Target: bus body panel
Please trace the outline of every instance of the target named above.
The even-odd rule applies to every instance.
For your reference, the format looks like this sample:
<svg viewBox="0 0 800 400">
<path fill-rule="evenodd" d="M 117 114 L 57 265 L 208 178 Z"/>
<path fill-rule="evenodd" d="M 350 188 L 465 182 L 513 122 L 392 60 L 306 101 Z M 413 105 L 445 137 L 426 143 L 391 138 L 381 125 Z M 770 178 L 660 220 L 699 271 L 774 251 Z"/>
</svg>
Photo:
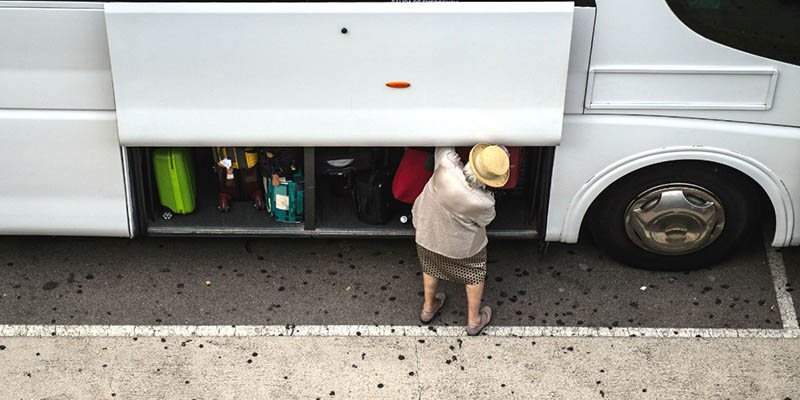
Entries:
<svg viewBox="0 0 800 400">
<path fill-rule="evenodd" d="M 518 3 L 433 3 L 108 3 L 105 7 L 121 144 L 128 146 L 192 145 L 350 146 L 465 145 L 483 141 L 519 145 L 557 145 L 562 124 L 574 6 L 570 2 Z M 411 84 L 403 90 L 386 86 L 394 80 Z"/>
<path fill-rule="evenodd" d="M 130 236 L 122 160 L 118 139 L 103 10 L 94 9 L 62 8 L 12 8 L 5 4 L 0 9 L 0 114 L 0 157 L 6 165 L 0 183 L 0 231 L 4 234 L 34 234 Z"/>
<path fill-rule="evenodd" d="M 564 111 L 565 114 L 582 114 L 584 110 L 584 103 L 592 43 L 596 9 L 592 7 L 576 7 L 573 14 L 572 33 L 570 48 L 568 75 Z"/>
<path fill-rule="evenodd" d="M 800 128 L 722 121 L 652 116 L 566 115 L 561 145 L 556 149 L 545 240 L 572 243 L 576 242 L 586 212 L 594 199 L 609 185 L 626 174 L 649 165 L 676 160 L 706 160 L 727 165 L 749 176 L 764 189 L 774 208 L 776 227 L 772 242 L 774 246 L 799 245 L 800 239 L 796 227 L 800 225 L 800 214 L 793 210 L 800 197 L 800 171 L 797 167 L 797 156 L 800 152 Z"/>
<path fill-rule="evenodd" d="M 622 114 L 657 115 L 724 120 L 792 126 L 800 126 L 800 66 L 794 65 L 747 53 L 707 39 L 686 26 L 671 10 L 665 0 L 648 1 L 598 0 L 595 30 L 585 105 L 587 114 Z"/>
<path fill-rule="evenodd" d="M 80 110 L 114 110 L 114 98 L 103 10 L 28 8 L 0 8 L 0 109 L 57 109 Z"/>
<path fill-rule="evenodd" d="M 0 110 L 0 157 L 6 166 L 0 184 L 0 233 L 10 234 L 82 235 L 99 236 L 129 236 L 128 215 L 121 155 L 116 132 L 116 123 L 113 112 L 105 111 L 27 110 Z"/>
</svg>

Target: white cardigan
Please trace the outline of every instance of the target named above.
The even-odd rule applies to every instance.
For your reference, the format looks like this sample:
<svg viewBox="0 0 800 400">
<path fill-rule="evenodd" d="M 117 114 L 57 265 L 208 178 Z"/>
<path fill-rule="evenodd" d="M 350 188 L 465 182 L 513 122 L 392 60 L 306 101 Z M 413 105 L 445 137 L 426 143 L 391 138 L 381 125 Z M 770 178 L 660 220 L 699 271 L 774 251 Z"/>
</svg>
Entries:
<svg viewBox="0 0 800 400">
<path fill-rule="evenodd" d="M 435 166 L 434 173 L 413 205 L 413 224 L 416 230 L 416 243 L 429 250 L 447 257 L 458 259 L 472 257 L 488 244 L 485 227 L 495 218 L 495 201 L 493 193 L 487 190 L 474 188 L 469 185 L 462 170 L 463 164 L 453 147 L 437 147 L 435 154 Z"/>
</svg>

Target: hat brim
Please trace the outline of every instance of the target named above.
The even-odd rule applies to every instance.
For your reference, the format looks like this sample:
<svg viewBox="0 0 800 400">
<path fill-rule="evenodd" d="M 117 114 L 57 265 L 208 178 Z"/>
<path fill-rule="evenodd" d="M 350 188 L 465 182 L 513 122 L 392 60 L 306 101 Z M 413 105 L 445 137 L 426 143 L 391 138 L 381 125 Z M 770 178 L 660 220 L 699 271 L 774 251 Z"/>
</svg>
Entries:
<svg viewBox="0 0 800 400">
<path fill-rule="evenodd" d="M 472 147 L 470 151 L 469 158 L 469 165 L 477 179 L 483 183 L 490 187 L 497 188 L 503 187 L 508 181 L 510 174 L 510 169 L 502 176 L 492 179 L 488 179 L 484 177 L 477 173 L 475 166 L 474 161 L 479 156 L 482 151 L 492 145 L 485 143 L 479 143 Z"/>
</svg>

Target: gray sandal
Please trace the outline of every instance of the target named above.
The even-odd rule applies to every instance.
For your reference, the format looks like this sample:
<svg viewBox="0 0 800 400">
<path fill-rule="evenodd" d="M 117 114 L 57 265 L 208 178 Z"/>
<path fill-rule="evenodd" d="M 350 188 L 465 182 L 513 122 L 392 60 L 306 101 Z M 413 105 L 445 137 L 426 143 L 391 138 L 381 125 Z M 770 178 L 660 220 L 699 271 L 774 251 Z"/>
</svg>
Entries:
<svg viewBox="0 0 800 400">
<path fill-rule="evenodd" d="M 479 315 L 480 313 L 481 321 L 479 324 L 475 325 L 468 324 L 466 328 L 469 336 L 475 336 L 479 334 L 485 326 L 486 326 L 490 323 L 492 314 L 492 309 L 488 306 L 483 306 L 480 310 Z"/>
<path fill-rule="evenodd" d="M 437 305 L 433 311 L 427 311 L 423 309 L 420 315 L 420 319 L 422 323 L 428 323 L 432 321 L 438 311 L 442 308 L 444 304 L 446 299 L 446 295 L 440 292 L 435 294 L 435 298 L 437 301 Z"/>
</svg>

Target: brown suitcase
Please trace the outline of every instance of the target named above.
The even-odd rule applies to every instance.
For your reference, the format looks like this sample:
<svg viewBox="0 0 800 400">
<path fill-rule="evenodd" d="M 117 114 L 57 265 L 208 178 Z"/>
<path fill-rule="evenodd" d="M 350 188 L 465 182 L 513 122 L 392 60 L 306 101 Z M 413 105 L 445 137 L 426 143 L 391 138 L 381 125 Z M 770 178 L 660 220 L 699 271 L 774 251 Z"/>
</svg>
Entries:
<svg viewBox="0 0 800 400">
<path fill-rule="evenodd" d="M 217 171 L 219 187 L 218 205 L 217 207 L 220 212 L 226 212 L 230 210 L 232 201 L 243 200 L 252 200 L 254 209 L 265 209 L 264 196 L 259 177 L 258 166 L 245 169 L 236 169 L 228 170 L 222 167 L 217 166 Z"/>
</svg>

